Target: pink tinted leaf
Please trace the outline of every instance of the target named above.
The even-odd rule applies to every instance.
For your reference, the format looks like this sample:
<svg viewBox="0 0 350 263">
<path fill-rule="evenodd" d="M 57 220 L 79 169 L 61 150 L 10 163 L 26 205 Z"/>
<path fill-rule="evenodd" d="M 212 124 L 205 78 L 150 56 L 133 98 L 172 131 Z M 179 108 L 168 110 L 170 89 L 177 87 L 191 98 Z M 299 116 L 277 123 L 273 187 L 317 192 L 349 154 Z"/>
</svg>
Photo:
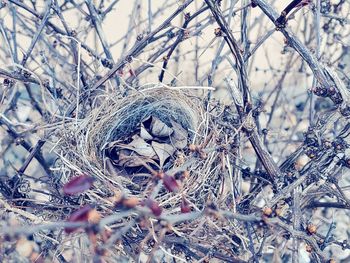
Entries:
<svg viewBox="0 0 350 263">
<path fill-rule="evenodd" d="M 163 179 L 163 183 L 166 189 L 171 192 L 177 192 L 179 190 L 179 186 L 177 182 L 174 177 L 170 176 L 166 174 L 165 174 L 162 179 Z"/>
<path fill-rule="evenodd" d="M 82 207 L 72 213 L 67 220 L 67 222 L 83 222 L 88 221 L 89 216 L 89 212 L 93 209 L 90 205 L 86 205 Z M 71 233 L 78 229 L 78 227 L 66 227 L 65 230 L 66 233 Z"/>
<path fill-rule="evenodd" d="M 89 189 L 92 185 L 94 180 L 92 177 L 85 175 L 80 175 L 80 176 L 72 178 L 70 181 L 63 186 L 63 190 L 64 194 L 69 195 L 74 195 L 79 194 Z"/>
</svg>

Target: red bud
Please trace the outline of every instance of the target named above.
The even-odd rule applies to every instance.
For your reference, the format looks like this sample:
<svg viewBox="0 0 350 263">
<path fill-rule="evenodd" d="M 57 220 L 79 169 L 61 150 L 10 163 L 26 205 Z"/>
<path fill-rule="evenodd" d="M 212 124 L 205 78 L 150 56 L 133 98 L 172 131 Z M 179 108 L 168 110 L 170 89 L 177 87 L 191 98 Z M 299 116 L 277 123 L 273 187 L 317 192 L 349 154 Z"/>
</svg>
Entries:
<svg viewBox="0 0 350 263">
<path fill-rule="evenodd" d="M 74 195 L 79 194 L 89 189 L 92 185 L 94 180 L 92 177 L 85 175 L 80 175 L 80 176 L 72 178 L 70 181 L 63 186 L 63 191 L 65 195 Z"/>
<path fill-rule="evenodd" d="M 148 207 L 152 212 L 155 216 L 160 216 L 162 212 L 162 208 L 159 206 L 158 202 L 155 201 L 151 199 L 148 199 L 144 201 L 144 205 Z"/>
<path fill-rule="evenodd" d="M 182 213 L 187 213 L 191 212 L 191 208 L 189 202 L 188 202 L 183 198 L 180 206 L 181 212 Z"/>
<path fill-rule="evenodd" d="M 174 177 L 170 176 L 166 174 L 165 174 L 162 179 L 163 179 L 163 183 L 166 189 L 171 192 L 177 192 L 179 190 L 179 186 L 177 182 Z"/>
</svg>

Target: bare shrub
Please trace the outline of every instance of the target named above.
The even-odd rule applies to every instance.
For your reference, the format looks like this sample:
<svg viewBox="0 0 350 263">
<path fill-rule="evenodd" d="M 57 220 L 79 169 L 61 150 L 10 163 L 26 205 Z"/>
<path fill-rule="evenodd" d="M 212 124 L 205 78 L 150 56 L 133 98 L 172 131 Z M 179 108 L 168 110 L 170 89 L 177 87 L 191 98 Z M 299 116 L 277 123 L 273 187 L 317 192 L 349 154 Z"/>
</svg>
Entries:
<svg viewBox="0 0 350 263">
<path fill-rule="evenodd" d="M 37 1 L 3 0 L 0 4 L 0 155 L 0 262 L 191 262 L 349 262 L 349 170 L 350 165 L 349 134 L 350 99 L 349 90 L 350 3 L 346 0 L 293 0 L 289 2 L 269 0 L 217 1 L 213 0 L 155 1 L 94 0 L 78 1 Z"/>
</svg>

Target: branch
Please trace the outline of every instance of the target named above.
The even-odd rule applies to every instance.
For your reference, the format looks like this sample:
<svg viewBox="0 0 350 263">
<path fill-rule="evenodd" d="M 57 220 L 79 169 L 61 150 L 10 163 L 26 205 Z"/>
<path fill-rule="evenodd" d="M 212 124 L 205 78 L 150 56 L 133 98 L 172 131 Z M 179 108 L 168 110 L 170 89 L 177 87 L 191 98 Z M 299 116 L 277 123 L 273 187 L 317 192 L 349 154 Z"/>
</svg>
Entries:
<svg viewBox="0 0 350 263">
<path fill-rule="evenodd" d="M 180 6 L 179 6 L 177 10 L 167 19 L 156 29 L 150 33 L 143 39 L 139 42 L 128 52 L 124 56 L 116 65 L 114 65 L 112 69 L 100 79 L 91 87 L 90 92 L 94 91 L 102 85 L 116 73 L 119 69 L 123 67 L 135 56 L 142 52 L 143 49 L 152 42 L 153 37 L 159 32 L 169 26 L 171 21 L 179 14 L 182 13 L 185 8 L 193 2 L 193 0 L 188 0 Z M 67 116 L 71 115 L 74 111 L 77 106 L 78 105 L 74 104 L 69 107 L 66 113 Z M 79 104 L 87 98 L 88 94 L 83 94 L 79 99 Z"/>
<path fill-rule="evenodd" d="M 337 87 L 339 94 L 340 92 L 338 86 L 331 79 L 327 77 L 326 69 L 320 64 L 318 60 L 298 38 L 296 35 L 294 35 L 290 29 L 286 27 L 287 28 L 279 28 L 280 32 L 285 36 L 288 42 L 288 45 L 295 49 L 298 53 L 309 66 L 318 81 L 322 87 L 327 89 L 331 87 Z M 259 7 L 268 17 L 278 28 L 278 24 L 277 20 L 278 16 L 277 12 L 273 9 L 271 5 L 264 0 L 253 0 Z"/>
</svg>

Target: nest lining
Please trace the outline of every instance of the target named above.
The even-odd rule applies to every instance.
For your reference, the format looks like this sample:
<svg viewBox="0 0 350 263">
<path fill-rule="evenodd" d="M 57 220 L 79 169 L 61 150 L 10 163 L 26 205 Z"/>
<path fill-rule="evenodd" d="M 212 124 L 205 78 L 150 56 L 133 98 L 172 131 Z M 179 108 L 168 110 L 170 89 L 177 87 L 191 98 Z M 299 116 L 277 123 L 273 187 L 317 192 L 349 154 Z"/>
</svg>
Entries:
<svg viewBox="0 0 350 263">
<path fill-rule="evenodd" d="M 182 125 L 183 128 L 190 131 L 196 131 L 198 124 L 198 110 L 200 110 L 198 103 L 192 100 L 182 92 L 172 90 L 156 88 L 146 91 L 134 93 L 125 98 L 114 100 L 110 100 L 90 116 L 86 130 L 89 134 L 88 143 L 88 152 L 93 151 L 95 156 L 101 161 L 105 148 L 108 143 L 119 139 L 126 138 L 135 132 L 143 120 L 151 116 L 155 116 L 168 125 L 171 125 L 171 120 L 175 120 Z"/>
</svg>

